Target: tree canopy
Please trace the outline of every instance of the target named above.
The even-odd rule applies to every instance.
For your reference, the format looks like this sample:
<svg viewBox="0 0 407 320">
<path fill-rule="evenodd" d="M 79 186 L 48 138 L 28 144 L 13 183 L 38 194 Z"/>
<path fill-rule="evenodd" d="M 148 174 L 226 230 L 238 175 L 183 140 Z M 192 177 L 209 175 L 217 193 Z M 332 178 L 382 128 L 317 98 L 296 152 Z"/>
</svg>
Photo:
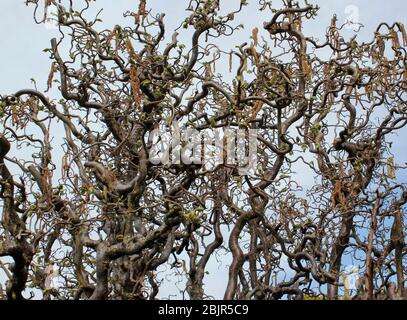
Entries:
<svg viewBox="0 0 407 320">
<path fill-rule="evenodd" d="M 33 10 L 36 23 L 46 23 L 49 17 L 40 15 L 41 9 L 55 7 L 60 36 L 51 40 L 49 48 L 44 50 L 52 61 L 46 90 L 58 92 L 59 98 L 49 97 L 47 92 L 29 88 L 10 93 L 1 92 L 0 179 L 0 266 L 7 279 L 0 278 L 0 298 L 17 300 L 31 298 L 58 299 L 158 299 L 169 278 L 179 276 L 184 279 L 182 290 L 186 299 L 209 299 L 205 284 L 209 263 L 226 260 L 224 299 L 405 299 L 406 256 L 405 229 L 407 190 L 401 175 L 406 165 L 392 153 L 392 137 L 407 124 L 406 88 L 407 84 L 406 55 L 407 35 L 402 23 L 380 23 L 368 42 L 360 42 L 356 36 L 346 40 L 341 34 L 344 28 L 334 16 L 324 35 L 306 34 L 306 22 L 318 18 L 318 7 L 305 1 L 283 0 L 280 8 L 266 0 L 255 1 L 259 12 L 267 13 L 269 20 L 252 30 L 251 37 L 226 50 L 219 43 L 238 32 L 247 6 L 247 0 L 235 1 L 235 10 L 225 11 L 221 0 L 188 0 L 178 30 L 168 30 L 164 14 L 151 11 L 147 0 L 140 0 L 138 10 L 125 12 L 130 24 L 101 30 L 99 15 L 88 18 L 92 0 L 83 0 L 84 7 L 74 7 L 73 1 L 25 0 Z M 234 129 L 256 131 L 255 172 L 243 174 L 236 163 L 219 163 L 210 168 L 199 162 L 170 161 L 157 163 L 149 160 L 156 141 L 150 135 L 163 124 L 170 126 L 177 122 L 182 130 L 204 131 Z M 345 266 L 357 265 L 359 276 L 353 289 L 346 285 Z M 308 170 L 313 176 L 312 186 L 307 188 L 298 170 Z M 61 284 L 53 286 L 52 279 L 57 273 Z M 187 44 L 179 40 L 182 34 L 190 38 Z"/>
</svg>

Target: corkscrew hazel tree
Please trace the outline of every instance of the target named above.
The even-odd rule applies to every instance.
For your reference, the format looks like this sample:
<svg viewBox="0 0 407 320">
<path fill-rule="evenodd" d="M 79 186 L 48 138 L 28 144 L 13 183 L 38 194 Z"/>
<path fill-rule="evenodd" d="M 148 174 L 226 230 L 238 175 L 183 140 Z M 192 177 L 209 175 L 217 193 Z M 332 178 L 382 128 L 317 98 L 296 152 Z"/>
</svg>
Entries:
<svg viewBox="0 0 407 320">
<path fill-rule="evenodd" d="M 0 257 L 12 257 L 13 263 L 0 262 L 7 279 L 0 288 L 1 297 L 7 299 L 157 299 L 164 284 L 157 273 L 164 266 L 186 278 L 185 292 L 190 299 L 208 299 L 204 284 L 208 263 L 216 258 L 231 257 L 223 299 L 339 299 L 343 290 L 342 268 L 352 260 L 362 267 L 355 291 L 346 291 L 345 298 L 362 299 L 405 299 L 406 251 L 404 228 L 407 196 L 406 185 L 398 176 L 405 167 L 391 152 L 391 135 L 406 126 L 406 56 L 407 34 L 401 23 L 379 25 L 369 42 L 359 42 L 357 36 L 345 41 L 335 16 L 321 41 L 302 31 L 308 19 L 317 19 L 318 7 L 301 1 L 284 0 L 281 10 L 269 1 L 258 0 L 258 10 L 269 13 L 269 20 L 253 30 L 251 38 L 226 52 L 216 43 L 240 30 L 239 19 L 246 10 L 247 1 L 236 2 L 236 10 L 224 13 L 221 0 L 192 0 L 187 3 L 186 16 L 177 31 L 166 30 L 165 15 L 152 12 L 146 0 L 140 0 L 138 11 L 124 14 L 132 21 L 130 26 L 103 30 L 98 29 L 99 18 L 84 18 L 93 1 L 85 0 L 85 8 L 75 8 L 72 1 L 45 0 L 45 7 L 56 6 L 60 38 L 52 40 L 48 52 L 52 61 L 47 87 L 60 93 L 60 100 L 47 98 L 47 92 L 27 89 L 2 95 L 0 154 L 1 194 Z M 216 128 L 250 128 L 258 130 L 258 169 L 256 175 L 239 176 L 235 166 L 220 164 L 210 171 L 200 164 L 153 164 L 148 159 L 152 146 L 148 135 L 163 121 L 170 125 L 174 120 L 198 131 Z M 294 171 L 300 162 L 315 174 L 315 185 L 305 190 Z M 58 289 L 47 286 L 49 265 L 57 266 L 63 284 Z M 44 1 L 26 0 L 33 7 L 36 23 L 43 23 L 47 17 L 38 17 Z M 216 65 L 228 60 L 233 81 L 215 71 Z M 62 155 L 52 141 L 63 132 Z M 190 44 L 183 44 L 178 40 L 181 32 L 191 34 Z"/>
</svg>

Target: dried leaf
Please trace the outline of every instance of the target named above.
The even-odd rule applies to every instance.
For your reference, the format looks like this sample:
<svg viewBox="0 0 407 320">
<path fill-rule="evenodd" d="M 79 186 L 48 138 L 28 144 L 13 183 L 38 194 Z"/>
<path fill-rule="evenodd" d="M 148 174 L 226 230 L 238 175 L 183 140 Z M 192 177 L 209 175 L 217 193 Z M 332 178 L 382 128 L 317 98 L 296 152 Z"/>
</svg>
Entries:
<svg viewBox="0 0 407 320">
<path fill-rule="evenodd" d="M 233 64 L 233 54 L 234 53 L 230 52 L 229 57 L 229 72 L 232 72 Z"/>
</svg>

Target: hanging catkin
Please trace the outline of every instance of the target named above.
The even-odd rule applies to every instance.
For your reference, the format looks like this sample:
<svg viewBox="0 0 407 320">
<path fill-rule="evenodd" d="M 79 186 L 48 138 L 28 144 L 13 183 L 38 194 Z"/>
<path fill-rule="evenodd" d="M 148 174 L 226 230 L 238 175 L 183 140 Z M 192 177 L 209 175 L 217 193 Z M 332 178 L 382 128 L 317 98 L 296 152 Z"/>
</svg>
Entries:
<svg viewBox="0 0 407 320">
<path fill-rule="evenodd" d="M 133 60 L 139 64 L 143 63 L 142 62 L 142 59 L 140 57 L 136 52 L 129 38 L 128 40 L 127 38 L 126 43 L 126 48 L 129 55 Z"/>
<path fill-rule="evenodd" d="M 140 81 L 138 71 L 136 66 L 131 66 L 130 71 L 130 78 L 131 84 L 132 94 L 134 101 L 138 104 L 140 104 L 141 100 L 140 83 Z"/>
<path fill-rule="evenodd" d="M 142 21 L 143 21 L 146 15 L 146 0 L 140 0 L 139 8 L 137 13 L 135 17 L 137 24 L 141 23 L 140 22 L 140 17 L 142 17 Z"/>
<path fill-rule="evenodd" d="M 298 31 L 302 32 L 302 17 L 300 13 L 298 16 Z"/>
<path fill-rule="evenodd" d="M 400 48 L 400 44 L 397 32 L 394 30 L 392 30 L 390 34 L 391 34 L 392 43 L 393 47 L 398 49 Z"/>
<path fill-rule="evenodd" d="M 213 74 L 212 75 L 212 71 L 211 64 L 210 63 L 206 63 L 205 66 L 205 78 L 206 80 L 210 80 L 211 79 Z"/>
<path fill-rule="evenodd" d="M 395 179 L 396 178 L 395 169 L 394 157 L 389 157 L 387 160 L 387 174 L 388 178 L 393 179 Z"/>
<path fill-rule="evenodd" d="M 115 30 L 112 30 L 108 35 L 106 38 L 106 44 L 109 48 L 111 46 L 111 42 L 115 34 Z"/>
<path fill-rule="evenodd" d="M 250 48 L 251 54 L 253 57 L 255 64 L 258 65 L 259 63 L 259 56 L 253 44 Z"/>
<path fill-rule="evenodd" d="M 376 37 L 376 43 L 377 47 L 379 50 L 379 58 L 383 56 L 385 49 L 385 43 L 381 35 L 379 34 L 377 34 Z"/>
</svg>

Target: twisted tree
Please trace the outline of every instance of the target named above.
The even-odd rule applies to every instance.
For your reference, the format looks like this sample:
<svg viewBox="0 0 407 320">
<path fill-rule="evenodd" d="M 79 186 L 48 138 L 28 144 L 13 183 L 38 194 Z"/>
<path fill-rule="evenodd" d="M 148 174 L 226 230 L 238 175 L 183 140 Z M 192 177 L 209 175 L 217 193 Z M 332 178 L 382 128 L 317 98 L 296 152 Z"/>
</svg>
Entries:
<svg viewBox="0 0 407 320">
<path fill-rule="evenodd" d="M 247 1 L 237 1 L 235 11 L 225 11 L 221 0 L 189 0 L 186 17 L 172 36 L 166 28 L 164 14 L 153 14 L 145 0 L 140 0 L 138 11 L 124 13 L 131 21 L 130 26 L 99 30 L 99 17 L 85 18 L 92 1 L 84 0 L 85 8 L 74 8 L 73 1 L 45 0 L 45 7 L 56 6 L 60 39 L 52 39 L 48 52 L 52 61 L 47 90 L 57 91 L 61 98 L 52 99 L 35 88 L 1 95 L 0 181 L 1 187 L 0 264 L 4 277 L 0 277 L 0 297 L 7 299 L 157 299 L 168 278 L 177 275 L 185 279 L 183 291 L 191 299 L 209 299 L 204 286 L 208 265 L 217 260 L 227 259 L 225 299 L 405 299 L 406 252 L 405 229 L 407 190 L 400 174 L 405 167 L 391 152 L 391 136 L 407 124 L 406 90 L 407 82 L 406 57 L 407 35 L 402 23 L 379 24 L 370 42 L 359 42 L 356 36 L 348 40 L 340 36 L 342 28 L 334 16 L 322 41 L 303 33 L 303 23 L 317 17 L 318 7 L 307 3 L 284 0 L 282 9 L 276 10 L 268 0 L 258 0 L 258 10 L 268 13 L 270 19 L 254 30 L 246 42 L 226 51 L 218 42 L 239 31 L 238 18 L 244 12 Z M 169 125 L 179 122 L 184 129 L 204 130 L 234 128 L 257 130 L 257 166 L 254 174 L 241 175 L 237 164 L 221 163 L 209 169 L 200 162 L 152 162 L 150 156 L 155 143 L 150 134 L 163 123 Z M 359 278 L 354 289 L 346 286 L 345 265 L 359 265 Z M 47 18 L 39 14 L 43 1 L 25 0 L 33 7 L 36 23 L 44 23 Z M 313 172 L 314 183 L 309 189 L 296 172 L 300 168 Z M 58 287 L 51 285 L 55 269 L 62 283 Z M 178 40 L 182 32 L 191 38 L 185 45 Z M 216 65 L 230 68 L 229 73 L 216 71 Z M 169 275 L 163 279 L 160 275 L 164 267 Z"/>
</svg>

